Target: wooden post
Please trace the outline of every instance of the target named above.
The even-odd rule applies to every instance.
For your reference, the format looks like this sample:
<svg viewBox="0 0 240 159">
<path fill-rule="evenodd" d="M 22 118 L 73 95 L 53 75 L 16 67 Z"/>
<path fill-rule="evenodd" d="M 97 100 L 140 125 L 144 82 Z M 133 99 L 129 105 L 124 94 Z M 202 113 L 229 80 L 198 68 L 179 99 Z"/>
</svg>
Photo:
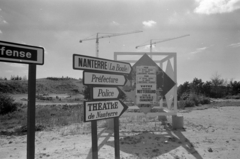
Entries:
<svg viewBox="0 0 240 159">
<path fill-rule="evenodd" d="M 28 84 L 28 101 L 27 118 L 27 159 L 34 159 L 35 157 L 35 112 L 36 108 L 35 104 L 36 92 L 36 64 L 29 64 Z"/>
</svg>

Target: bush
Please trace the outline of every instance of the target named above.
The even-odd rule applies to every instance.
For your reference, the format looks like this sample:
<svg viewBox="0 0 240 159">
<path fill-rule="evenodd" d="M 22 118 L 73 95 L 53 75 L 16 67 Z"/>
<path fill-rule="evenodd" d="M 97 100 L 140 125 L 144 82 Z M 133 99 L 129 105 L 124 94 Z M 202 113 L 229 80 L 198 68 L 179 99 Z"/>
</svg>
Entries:
<svg viewBox="0 0 240 159">
<path fill-rule="evenodd" d="M 17 105 L 18 104 L 14 103 L 14 99 L 11 97 L 5 94 L 1 93 L 0 94 L 0 115 L 8 114 L 9 113 L 13 112 L 17 110 Z"/>
<path fill-rule="evenodd" d="M 182 98 L 179 102 L 178 100 L 178 108 L 180 109 L 184 109 L 185 107 L 189 107 L 198 106 L 200 104 L 204 105 L 205 104 L 210 104 L 210 98 L 206 97 L 203 95 L 198 95 L 194 93 L 190 93 L 188 98 L 186 100 L 182 100 Z"/>
<path fill-rule="evenodd" d="M 195 102 L 191 100 L 190 101 L 189 99 L 185 101 L 185 107 L 194 107 L 195 106 Z"/>
<path fill-rule="evenodd" d="M 205 104 L 210 104 L 211 103 L 210 98 L 203 96 L 201 97 L 200 98 L 200 104 L 204 105 Z"/>
<path fill-rule="evenodd" d="M 194 105 L 197 106 L 199 105 L 200 101 L 200 99 L 198 95 L 194 93 L 190 93 L 188 100 L 194 102 Z"/>
<path fill-rule="evenodd" d="M 185 101 L 183 100 L 179 100 L 181 101 L 178 101 L 177 105 L 178 109 L 184 109 L 185 107 Z"/>
</svg>

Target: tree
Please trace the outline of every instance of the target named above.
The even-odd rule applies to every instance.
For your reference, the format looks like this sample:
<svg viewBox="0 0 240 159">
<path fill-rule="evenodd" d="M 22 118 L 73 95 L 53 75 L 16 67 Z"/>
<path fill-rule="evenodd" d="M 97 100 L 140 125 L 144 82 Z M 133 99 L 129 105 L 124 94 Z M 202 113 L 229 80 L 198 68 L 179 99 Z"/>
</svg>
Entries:
<svg viewBox="0 0 240 159">
<path fill-rule="evenodd" d="M 201 81 L 203 80 L 196 78 L 195 77 L 192 83 L 190 83 L 190 91 L 193 93 L 198 94 L 202 94 L 203 92 L 202 87 L 204 83 L 204 82 Z"/>
<path fill-rule="evenodd" d="M 212 76 L 211 81 L 212 85 L 212 89 L 211 96 L 215 98 L 220 98 L 224 96 L 225 94 L 226 96 L 227 91 L 226 93 L 226 89 L 224 89 L 224 87 L 225 83 L 226 83 L 224 79 L 221 78 L 221 74 L 220 76 L 217 72 Z"/>
<path fill-rule="evenodd" d="M 224 79 L 221 79 L 221 75 L 219 75 L 216 71 L 215 75 L 214 73 L 211 79 L 211 82 L 214 87 L 222 86 L 224 82 Z"/>
<path fill-rule="evenodd" d="M 240 82 L 234 81 L 235 82 L 231 81 L 230 82 L 230 86 L 232 90 L 231 89 L 231 94 L 234 95 L 236 95 L 240 93 Z"/>
<path fill-rule="evenodd" d="M 178 97 L 178 99 L 182 98 L 183 95 L 186 94 L 184 95 L 189 95 L 190 91 L 190 86 L 189 82 L 187 82 L 183 83 L 181 86 L 180 84 L 177 91 Z"/>
<path fill-rule="evenodd" d="M 206 97 L 210 97 L 211 96 L 212 84 L 210 81 L 205 81 L 207 82 L 203 83 L 202 88 L 203 93 L 202 91 L 203 95 L 205 95 Z"/>
</svg>

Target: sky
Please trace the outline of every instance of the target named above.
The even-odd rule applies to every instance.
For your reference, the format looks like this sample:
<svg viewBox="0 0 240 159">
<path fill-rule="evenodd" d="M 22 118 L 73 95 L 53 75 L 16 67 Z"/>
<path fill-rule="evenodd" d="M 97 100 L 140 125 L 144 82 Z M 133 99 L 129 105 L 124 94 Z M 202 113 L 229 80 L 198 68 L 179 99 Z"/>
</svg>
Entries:
<svg viewBox="0 0 240 159">
<path fill-rule="evenodd" d="M 149 46 L 150 40 L 154 39 L 155 42 L 173 38 L 177 39 L 156 43 L 153 47 L 153 52 L 173 52 L 177 54 L 177 83 L 181 84 L 187 81 L 191 82 L 194 78 L 198 78 L 204 81 L 210 81 L 213 76 L 217 74 L 226 80 L 240 81 L 240 4 L 240 0 L 37 0 L 34 1 L 30 0 L 0 0 L 0 41 L 4 41 L 43 47 L 45 51 L 45 64 L 37 66 L 37 78 L 56 77 L 63 77 L 82 78 L 82 71 L 72 69 L 73 54 L 78 54 L 92 56 L 96 56 L 96 40 L 83 41 L 82 43 L 78 42 L 83 39 L 94 38 L 98 32 L 100 36 L 109 35 L 105 33 L 132 33 L 108 38 L 103 38 L 99 40 L 99 57 L 114 60 L 114 52 L 150 52 Z M 9 79 L 12 76 L 28 76 L 28 64 L 18 64 L 14 63 L 0 62 L 0 77 L 5 77 Z M 118 60 L 125 60 L 129 59 L 138 60 L 140 56 L 121 56 Z M 155 55 L 153 59 L 163 58 Z M 177 38 L 187 34 L 191 36 Z M 136 46 L 147 44 L 137 49 Z M 137 33 L 133 32 L 141 30 L 143 32 Z"/>
</svg>

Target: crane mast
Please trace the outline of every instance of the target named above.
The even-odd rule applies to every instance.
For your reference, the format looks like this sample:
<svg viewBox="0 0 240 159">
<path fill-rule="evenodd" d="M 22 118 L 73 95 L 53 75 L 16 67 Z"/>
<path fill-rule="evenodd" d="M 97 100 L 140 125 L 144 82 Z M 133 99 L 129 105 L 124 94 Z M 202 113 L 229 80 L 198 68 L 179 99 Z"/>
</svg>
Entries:
<svg viewBox="0 0 240 159">
<path fill-rule="evenodd" d="M 124 35 L 137 33 L 142 32 L 144 31 L 134 31 L 132 32 L 118 33 L 98 33 L 96 34 L 96 38 L 92 38 L 83 39 L 78 42 L 82 43 L 84 41 L 94 40 L 96 39 L 96 57 L 99 57 L 99 39 L 106 38 L 108 38 L 118 36 Z M 99 36 L 99 34 L 108 34 L 110 35 L 105 35 Z"/>
</svg>

